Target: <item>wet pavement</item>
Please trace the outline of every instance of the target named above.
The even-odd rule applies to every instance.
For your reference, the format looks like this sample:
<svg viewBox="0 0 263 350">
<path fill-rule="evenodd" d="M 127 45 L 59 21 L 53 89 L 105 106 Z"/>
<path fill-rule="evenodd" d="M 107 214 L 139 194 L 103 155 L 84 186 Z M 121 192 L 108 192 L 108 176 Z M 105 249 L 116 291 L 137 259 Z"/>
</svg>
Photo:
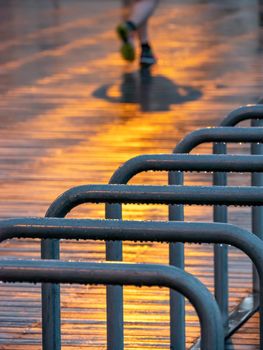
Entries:
<svg viewBox="0 0 263 350">
<path fill-rule="evenodd" d="M 51 202 L 64 191 L 73 186 L 90 183 L 106 183 L 116 168 L 131 157 L 147 153 L 169 153 L 181 138 L 196 128 L 217 125 L 227 113 L 241 105 L 256 102 L 262 94 L 262 64 L 263 42 L 262 17 L 258 0 L 163 0 L 151 23 L 152 42 L 158 57 L 158 64 L 150 74 L 139 72 L 137 64 L 125 64 L 118 55 L 119 46 L 114 30 L 120 15 L 118 1 L 44 0 L 0 0 L 0 93 L 0 180 L 1 184 L 0 217 L 43 216 Z M 105 349 L 104 287 L 62 287 L 63 319 L 63 349 Z M 126 350 L 154 348 L 169 349 L 168 304 L 168 292 L 164 290 L 125 288 Z M 40 349 L 40 313 L 39 288 L 34 286 L 5 285 L 0 288 L 0 349 Z M 250 266 L 246 258 L 236 250 L 232 250 L 230 266 L 231 307 L 250 289 Z M 210 246 L 196 247 L 192 245 L 187 248 L 187 270 L 198 275 L 212 289 L 212 252 Z M 124 248 L 125 261 L 144 262 L 167 262 L 168 246 L 156 244 L 126 244 Z M 62 257 L 87 260 L 104 260 L 104 244 L 62 242 Z M 1 257 L 39 257 L 39 242 L 10 241 L 1 245 Z M 142 206 L 130 205 L 125 207 L 124 217 L 131 219 L 166 219 L 168 210 L 163 206 Z M 257 320 L 257 315 L 233 339 L 235 346 L 227 349 L 258 349 Z M 186 218 L 190 220 L 212 220 L 211 207 L 186 207 Z M 71 217 L 103 217 L 103 206 L 86 205 L 72 211 Z M 149 174 L 138 175 L 131 183 L 167 184 L 167 174 Z M 249 227 L 249 210 L 235 208 L 230 211 L 230 221 Z M 188 344 L 197 337 L 199 330 L 196 316 L 188 305 Z M 186 183 L 207 184 L 212 179 L 208 174 L 186 175 Z M 250 180 L 243 175 L 231 175 L 230 184 L 246 184 Z M 247 146 L 231 146 L 229 151 L 245 153 Z M 206 153 L 211 151 L 210 145 L 205 145 L 194 152 Z M 245 274 L 236 278 L 240 270 Z M 153 313 L 145 313 L 150 307 Z"/>
</svg>

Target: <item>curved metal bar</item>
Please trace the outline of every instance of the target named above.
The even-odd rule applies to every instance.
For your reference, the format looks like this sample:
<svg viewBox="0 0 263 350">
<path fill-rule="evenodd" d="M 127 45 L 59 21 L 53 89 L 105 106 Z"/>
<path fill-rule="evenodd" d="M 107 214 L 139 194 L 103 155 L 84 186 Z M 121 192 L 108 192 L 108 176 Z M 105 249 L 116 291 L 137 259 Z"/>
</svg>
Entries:
<svg viewBox="0 0 263 350">
<path fill-rule="evenodd" d="M 14 237 L 41 238 L 89 239 L 108 240 L 124 240 L 170 242 L 214 243 L 222 243 L 232 245 L 240 249 L 248 255 L 254 263 L 258 271 L 260 279 L 260 349 L 263 350 L 263 247 L 263 243 L 259 238 L 247 231 L 239 227 L 232 225 L 220 223 L 207 223 L 165 222 L 151 222 L 112 220 L 100 220 L 48 218 L 17 218 L 19 219 L 0 220 L 0 241 Z"/>
<path fill-rule="evenodd" d="M 0 220 L 0 242 L 13 238 L 76 239 L 109 240 L 123 240 L 146 241 L 171 242 L 175 241 L 197 243 L 225 243 L 237 247 L 248 255 L 257 267 L 261 276 L 263 277 L 263 243 L 259 238 L 248 231 L 235 225 L 222 223 L 179 222 L 149 221 L 105 220 L 85 219 L 45 218 L 24 217 L 26 218 L 4 219 Z"/>
<path fill-rule="evenodd" d="M 263 241 L 263 207 L 252 207 L 252 232 L 262 239 Z M 253 173 L 251 176 L 251 182 L 252 186 L 263 186 L 263 172 L 259 173 Z M 255 155 L 256 154 L 263 154 L 263 143 L 255 143 L 251 145 L 251 153 Z M 257 273 L 253 267 L 253 290 L 256 291 L 258 290 L 259 284 Z M 260 119 L 254 120 L 254 118 L 251 122 L 251 126 L 254 127 L 258 127 L 263 126 L 263 119 Z"/>
<path fill-rule="evenodd" d="M 111 263 L 64 262 L 51 260 L 22 260 L 6 261 L 0 260 L 0 280 L 7 282 L 35 282 L 62 283 L 122 285 L 149 286 L 158 286 L 171 288 L 176 291 L 183 294 L 193 305 L 199 317 L 201 328 L 201 350 L 224 350 L 224 335 L 222 319 L 218 306 L 211 294 L 204 285 L 191 275 L 179 269 L 173 267 L 158 265 Z"/>
<path fill-rule="evenodd" d="M 206 128 L 195 131 L 187 135 L 182 141 L 178 143 L 174 150 L 174 153 L 189 153 L 197 146 L 203 143 L 212 142 L 220 142 L 220 144 L 215 144 L 213 149 L 214 153 L 226 153 L 226 142 L 263 142 L 263 128 L 244 128 L 220 127 L 218 128 Z M 214 273 L 215 295 L 220 307 L 225 322 L 227 322 L 228 310 L 228 281 L 227 246 L 222 245 L 214 247 Z M 182 244 L 172 244 L 169 246 L 170 264 L 183 268 L 184 266 L 184 248 Z M 175 315 L 179 313 L 181 318 L 184 319 L 184 303 L 183 298 L 175 297 L 171 291 L 171 315 L 172 325 L 175 321 Z M 169 206 L 169 220 L 184 220 L 184 215 L 183 206 Z M 227 211 L 225 207 L 214 206 L 214 221 L 219 222 L 227 222 Z M 169 172 L 169 184 L 174 185 L 183 184 L 183 172 Z M 213 176 L 213 185 L 226 185 L 227 180 L 224 173 L 215 173 Z M 177 334 L 183 334 L 178 338 L 184 338 L 183 329 L 179 326 L 184 322 L 180 322 L 177 330 Z"/>
<path fill-rule="evenodd" d="M 261 197 L 258 190 L 242 187 L 232 187 L 227 190 L 223 188 L 200 187 L 194 186 L 190 187 L 176 186 L 176 192 L 174 186 L 134 186 L 112 185 L 86 185 L 73 188 L 65 192 L 52 203 L 47 212 L 47 216 L 52 217 L 65 217 L 69 211 L 78 205 L 89 202 L 108 202 L 123 203 L 134 202 L 176 204 L 174 203 L 189 204 L 235 204 L 249 205 L 261 203 Z M 249 162 L 250 156 L 214 156 L 170 155 L 154 156 L 141 156 L 137 157 L 122 171 L 117 172 L 119 181 L 122 179 L 118 176 L 125 173 L 129 177 L 134 171 L 134 169 L 141 169 L 141 165 L 146 163 L 149 169 L 153 168 L 155 163 L 160 169 L 167 170 L 184 168 L 183 170 L 215 170 L 227 169 L 232 171 L 238 168 L 241 171 L 249 171 L 263 169 L 263 157 L 253 157 L 251 164 Z M 60 309 L 58 304 L 53 304 L 54 298 L 46 298 L 49 304 L 43 303 L 43 308 L 55 310 L 52 312 L 59 312 Z M 116 299 L 109 305 L 115 305 L 117 299 L 119 306 L 119 314 L 121 309 L 122 292 L 119 287 Z M 44 293 L 52 293 L 52 289 L 58 290 L 59 286 L 42 286 Z M 109 320 L 114 318 L 112 314 L 117 309 L 108 307 Z M 108 255 L 108 260 L 118 260 L 120 256 Z M 114 326 L 119 328 L 118 335 L 122 332 L 121 321 L 119 327 L 115 324 Z M 120 245 L 119 242 L 109 242 L 108 245 Z M 55 322 L 58 322 L 59 318 L 53 318 Z M 116 338 L 109 337 L 111 342 Z M 45 338 L 46 343 L 50 337 Z M 46 322 L 51 322 L 49 317 Z M 113 334 L 109 330 L 108 335 Z M 171 336 L 177 338 L 171 332 Z M 111 204 L 108 208 L 113 209 Z M 191 158 L 190 163 L 187 158 Z M 115 205 L 120 208 L 120 204 Z"/>
<path fill-rule="evenodd" d="M 234 142 L 232 143 L 241 142 L 245 142 L 249 143 L 256 142 L 263 142 L 263 127 L 253 128 L 237 128 L 233 129 L 233 127 L 216 127 L 214 128 L 205 128 L 194 131 L 182 139 L 177 145 L 174 149 L 173 153 L 191 153 L 192 149 L 201 144 L 207 142 Z"/>
<path fill-rule="evenodd" d="M 207 142 L 221 141 L 230 142 L 258 142 L 263 140 L 263 128 L 255 130 L 250 128 L 235 130 L 232 128 L 209 128 L 196 131 L 186 136 L 175 148 L 174 153 L 189 153 L 193 148 L 202 143 Z M 215 246 L 215 295 L 221 308 L 225 321 L 227 321 L 228 313 L 228 293 L 227 258 L 227 246 Z M 181 319 L 184 319 L 184 303 L 182 298 L 178 298 L 171 293 L 171 328 L 174 328 L 174 324 L 178 325 L 178 328 L 174 334 L 180 334 L 179 337 L 172 339 L 175 348 L 183 347 L 181 339 L 185 337 L 183 327 L 183 322 L 176 322 L 179 313 Z M 149 164 L 139 164 L 139 161 L 148 161 L 148 159 L 134 159 L 126 162 L 124 166 L 116 171 L 111 178 L 110 183 L 122 183 L 129 180 L 135 173 L 135 168 L 133 174 L 129 175 L 129 170 L 136 166 L 139 171 L 144 171 Z M 169 248 L 170 264 L 183 268 L 184 266 L 184 248 L 182 244 L 171 244 Z M 119 242 L 114 244 L 110 243 L 106 243 L 107 249 L 107 255 L 109 259 L 120 260 L 122 253 L 121 243 Z M 170 206 L 169 211 L 169 220 L 183 220 L 183 206 Z M 227 222 L 227 214 L 225 208 L 214 207 L 214 221 Z M 121 218 L 121 207 L 117 205 L 113 206 L 107 205 L 107 218 Z M 183 184 L 183 172 L 169 172 L 169 184 Z M 225 175 L 217 172 L 214 176 L 214 185 L 225 185 Z M 224 152 L 216 146 L 215 153 Z M 111 296 L 110 299 L 109 303 L 111 303 Z M 185 169 L 179 169 L 182 171 Z"/>
<path fill-rule="evenodd" d="M 228 251 L 227 246 L 219 245 L 214 246 L 214 273 L 215 295 L 225 319 L 228 312 L 228 293 L 226 293 L 228 286 L 228 268 L 227 264 L 228 256 Z M 220 126 L 224 127 L 228 126 L 232 127 L 245 120 L 252 120 L 252 126 L 262 126 L 263 116 L 263 111 L 262 100 L 255 105 L 249 105 L 238 108 L 231 112 L 221 121 Z M 252 208 L 252 230 L 258 237 L 262 237 L 263 231 L 263 221 L 262 208 Z M 227 222 L 227 208 L 224 206 L 214 206 L 214 222 Z M 257 274 L 253 267 L 253 286 L 254 294 L 246 298 L 250 305 L 257 304 L 257 294 L 254 293 L 258 290 L 259 283 Z M 213 173 L 213 184 L 216 186 L 227 186 L 227 173 Z M 215 143 L 213 146 L 213 154 L 227 154 L 227 145 L 224 143 Z M 240 314 L 244 312 L 244 305 L 247 301 L 243 300 L 232 315 L 231 323 L 237 322 Z M 262 185 L 263 178 L 261 174 L 252 174 L 252 185 L 255 186 Z M 262 145 L 252 144 L 252 154 L 263 154 L 262 149 Z M 250 309 L 246 309 L 248 318 L 254 311 L 254 306 Z M 251 298 L 255 299 L 251 302 Z"/>
<path fill-rule="evenodd" d="M 189 153 L 195 147 L 202 143 L 209 142 L 262 142 L 263 138 L 263 128 L 251 129 L 252 128 L 233 129 L 232 127 L 222 128 L 207 128 L 198 130 L 186 136 L 176 147 L 173 152 L 176 153 Z M 215 247 L 215 286 L 216 284 L 215 293 L 216 297 L 220 305 L 225 320 L 227 319 L 228 307 L 228 289 L 227 272 L 222 277 L 221 266 L 218 262 L 218 256 L 222 255 L 222 249 L 225 257 L 219 262 L 224 263 L 225 271 L 227 266 L 226 262 L 227 251 L 227 247 L 221 247 Z M 183 328 L 183 322 L 175 322 L 179 319 L 183 320 L 185 317 L 184 302 L 182 298 L 179 298 L 171 292 L 171 312 L 170 316 L 171 320 L 171 329 L 176 327 L 176 331 L 173 336 L 172 343 L 176 349 L 183 349 L 183 340 L 185 337 L 185 332 Z M 171 244 L 169 248 L 170 264 L 184 269 L 184 248 L 182 244 Z M 122 249 L 121 242 L 111 243 L 106 243 L 106 253 L 108 259 L 117 260 L 121 260 L 122 256 Z M 169 206 L 169 220 L 184 220 L 183 206 Z M 183 185 L 183 173 L 182 170 L 179 172 L 169 171 L 169 185 Z M 121 218 L 121 206 L 117 205 L 106 205 L 106 216 L 109 218 Z M 214 208 L 214 215 L 215 221 L 221 221 L 226 222 L 226 210 L 222 214 L 223 209 Z M 119 169 L 112 176 L 110 183 L 115 182 L 118 176 L 120 181 L 122 176 L 126 180 L 124 169 Z M 218 178 L 223 174 L 214 174 L 215 184 L 218 184 Z M 218 280 L 223 284 L 222 288 L 218 286 Z M 109 292 L 109 303 L 112 304 L 112 299 Z M 224 289 L 225 294 L 223 297 L 220 289 Z M 127 168 L 135 161 L 131 160 Z M 121 301 L 120 291 L 118 297 Z M 117 334 L 117 331 L 110 332 Z M 225 185 L 224 181 L 220 184 Z M 218 248 L 220 252 L 218 255 Z"/>
<path fill-rule="evenodd" d="M 226 141 L 231 142 L 240 142 L 244 141 L 253 142 L 257 142 L 262 139 L 263 129 L 251 130 L 250 128 L 239 130 L 233 130 L 233 128 L 215 128 L 211 129 L 200 129 L 203 131 L 194 132 L 194 142 L 188 145 L 188 142 L 181 144 L 181 151 L 186 143 L 186 146 L 193 147 L 207 139 L 207 142 L 222 141 L 226 134 Z M 60 302 L 55 300 L 54 295 L 59 295 L 58 286 L 43 286 L 43 295 L 45 295 L 42 302 L 46 307 L 59 309 L 56 305 Z M 107 260 L 122 260 L 122 246 L 121 242 L 106 242 L 106 256 Z M 49 242 L 47 241 L 42 243 L 42 258 L 59 258 L 59 242 L 57 241 Z M 170 260 L 171 264 L 181 267 L 184 265 L 183 246 L 177 243 L 175 250 L 175 245 L 170 245 Z M 117 204 L 112 205 L 106 205 L 106 217 L 111 218 L 121 218 L 121 206 Z M 114 295 L 111 301 L 111 292 L 108 287 L 107 296 L 109 299 L 108 305 L 113 305 L 115 300 L 119 300 L 119 307 L 116 314 L 120 320 L 121 309 L 122 299 L 122 294 L 121 289 L 118 289 L 118 294 Z M 179 206 L 174 206 L 169 209 L 169 218 L 172 220 L 181 220 L 183 216 L 182 208 Z M 174 173 L 170 173 L 169 178 L 169 184 L 175 184 L 182 183 L 182 173 L 177 173 L 174 177 Z M 179 301 L 179 306 L 176 305 L 174 299 L 172 302 L 171 307 L 177 309 L 176 313 L 178 317 L 178 312 L 181 316 L 179 317 L 184 318 L 184 311 L 183 300 Z M 48 324 L 53 320 L 47 319 L 49 320 L 43 320 L 43 325 L 46 329 L 46 325 L 51 329 L 43 334 L 47 334 L 47 340 L 50 336 L 46 333 L 51 333 L 55 326 Z M 179 339 L 184 339 L 184 332 L 181 328 L 173 334 L 182 334 L 178 339 L 181 344 L 184 342 Z M 118 338 L 122 334 L 121 327 L 121 325 L 114 333 Z M 183 349 L 180 344 L 173 345 L 179 349 Z M 112 337 L 112 332 L 108 331 L 109 337 Z M 114 182 L 114 174 L 110 182 Z M 171 316 L 172 318 L 175 312 L 171 311 Z M 59 314 L 57 314 L 55 319 L 59 319 Z M 176 342 L 177 340 L 173 338 L 172 343 Z M 178 327 L 182 327 L 180 322 Z M 187 148 L 186 151 L 180 153 L 187 153 Z M 173 325 L 173 320 L 171 320 L 171 324 Z M 113 324 L 110 320 L 109 324 Z M 52 291 L 52 288 L 57 290 Z M 219 138 L 221 134 L 222 139 Z"/>
<path fill-rule="evenodd" d="M 237 247 L 248 255 L 257 267 L 259 273 L 263 278 L 263 242 L 256 236 L 247 230 L 231 224 L 217 223 L 183 222 L 143 221 L 110 220 L 78 219 L 52 218 L 33 218 L 27 217 L 25 218 L 4 219 L 0 220 L 0 242 L 13 238 L 73 239 L 112 240 L 110 241 L 121 240 L 148 241 L 165 242 L 173 242 L 175 241 L 197 243 L 225 243 Z"/>
<path fill-rule="evenodd" d="M 115 203 L 160 204 L 169 204 L 222 205 L 237 205 L 242 206 L 263 205 L 263 187 L 256 188 L 244 186 L 228 186 L 230 187 L 220 186 L 215 187 L 207 186 L 175 186 L 168 186 L 138 185 L 83 185 L 72 188 L 61 195 L 51 204 L 47 212 L 47 217 L 64 217 L 74 208 L 84 203 Z"/>
<path fill-rule="evenodd" d="M 153 170 L 163 170 L 167 171 L 172 170 L 197 171 L 221 171 L 219 170 L 250 172 L 263 170 L 263 156 L 213 155 L 206 155 L 165 154 L 161 155 L 145 155 L 136 157 L 128 161 L 115 172 L 111 179 L 110 183 L 127 183 L 130 178 L 142 171 Z M 91 199 L 91 194 L 87 195 L 84 191 L 88 191 L 88 187 L 80 186 L 66 192 L 54 202 L 48 210 L 46 216 L 64 217 L 73 207 Z M 122 256 L 121 251 L 121 242 L 107 242 L 107 256 L 108 260 L 121 260 Z M 121 207 L 118 203 L 114 205 L 107 205 L 107 217 L 116 218 L 121 218 Z M 48 296 L 47 298 L 43 298 L 43 304 L 45 308 L 51 309 L 58 314 L 59 310 L 58 302 L 54 303 L 54 298 Z M 46 258 L 54 258 L 54 250 L 58 259 L 59 248 L 52 250 L 44 249 L 49 245 L 49 241 L 44 241 L 42 245 L 42 255 Z M 54 294 L 60 295 L 57 291 L 60 286 L 47 286 L 43 285 L 43 295 Z M 46 320 L 43 320 L 43 325 L 47 325 L 54 330 L 54 326 L 50 325 L 50 317 Z M 117 298 L 120 306 L 122 296 L 121 289 L 119 289 Z M 200 191 L 195 186 L 188 191 Z M 53 318 L 54 322 L 58 322 L 59 316 Z M 117 203 L 122 201 L 119 193 Z M 241 193 L 237 190 L 236 193 L 239 199 Z M 118 332 L 114 333 L 122 334 L 120 325 Z M 175 259 L 180 256 L 171 254 Z M 213 197 L 215 200 L 219 199 L 218 195 Z M 53 246 L 58 246 L 58 242 L 54 242 Z M 182 200 L 182 197 L 178 197 L 177 191 L 176 198 Z M 111 249 L 117 245 L 118 249 Z M 176 190 L 181 191 L 177 185 Z M 133 187 L 136 192 L 138 188 Z M 111 302 L 108 304 L 112 305 L 115 303 Z M 51 254 L 44 254 L 46 251 Z M 110 315 L 110 320 L 114 317 Z M 124 192 L 125 187 L 121 188 Z M 118 316 L 121 312 L 122 311 L 118 311 Z M 48 335 L 46 342 L 50 337 Z M 84 192 L 82 196 L 80 192 Z M 104 193 L 100 198 L 104 197 Z M 107 333 L 112 335 L 112 332 Z"/>
<path fill-rule="evenodd" d="M 215 295 L 225 319 L 228 312 L 228 293 L 225 292 L 228 288 L 228 263 L 228 251 L 227 246 L 219 245 L 214 246 L 214 273 Z M 262 99 L 255 105 L 250 105 L 241 107 L 233 111 L 229 114 L 221 121 L 220 126 L 235 126 L 240 122 L 246 120 L 251 120 L 251 126 L 258 127 L 263 126 L 263 112 Z M 262 239 L 263 231 L 263 208 L 253 207 L 252 210 L 252 232 Z M 224 206 L 214 206 L 214 222 L 227 222 L 227 208 Z M 257 297 L 256 293 L 259 287 L 259 283 L 257 273 L 253 266 L 253 291 L 252 298 L 254 298 L 254 302 L 251 302 L 251 296 L 246 297 L 252 306 L 257 303 Z M 213 173 L 213 185 L 218 186 L 227 185 L 227 173 Z M 226 143 L 215 143 L 213 146 L 213 154 L 227 154 L 227 147 Z M 263 182 L 263 178 L 262 174 L 252 174 L 251 186 L 262 186 Z M 263 154 L 262 144 L 251 144 L 251 154 Z M 245 301 L 244 299 L 236 309 L 237 312 L 232 315 L 233 318 L 232 323 L 237 321 L 240 313 L 244 310 L 243 305 Z M 252 308 L 247 310 L 248 317 L 253 314 L 254 308 Z"/>
<path fill-rule="evenodd" d="M 213 172 L 216 171 L 239 172 L 253 172 L 262 171 L 263 167 L 262 162 L 263 156 L 237 155 L 204 155 L 182 154 L 159 154 L 157 155 L 142 155 L 134 157 L 127 161 L 116 170 L 109 181 L 110 184 L 126 184 L 131 178 L 140 173 L 146 171 L 209 171 Z"/>
<path fill-rule="evenodd" d="M 254 104 L 250 105 L 242 106 L 236 109 L 231 112 L 220 122 L 220 126 L 232 126 L 232 127 L 245 120 L 258 119 L 263 119 L 263 106 L 259 104 Z"/>
</svg>

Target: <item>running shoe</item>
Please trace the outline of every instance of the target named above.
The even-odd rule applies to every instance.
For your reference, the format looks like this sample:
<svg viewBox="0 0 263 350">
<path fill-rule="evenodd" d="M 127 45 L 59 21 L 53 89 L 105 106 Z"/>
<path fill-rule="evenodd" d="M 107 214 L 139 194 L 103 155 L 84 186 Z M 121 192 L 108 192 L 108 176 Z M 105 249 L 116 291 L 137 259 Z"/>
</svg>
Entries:
<svg viewBox="0 0 263 350">
<path fill-rule="evenodd" d="M 146 46 L 148 47 L 143 47 L 141 53 L 140 59 L 140 63 L 141 67 L 149 67 L 155 64 L 156 64 L 157 60 L 153 53 L 153 52 L 150 46 Z"/>
<path fill-rule="evenodd" d="M 122 43 L 122 45 L 120 51 L 121 54 L 124 60 L 129 61 L 131 62 L 135 60 L 135 49 L 133 43 L 131 39 L 131 32 L 126 23 L 123 23 L 118 26 L 116 30 L 118 36 Z"/>
</svg>

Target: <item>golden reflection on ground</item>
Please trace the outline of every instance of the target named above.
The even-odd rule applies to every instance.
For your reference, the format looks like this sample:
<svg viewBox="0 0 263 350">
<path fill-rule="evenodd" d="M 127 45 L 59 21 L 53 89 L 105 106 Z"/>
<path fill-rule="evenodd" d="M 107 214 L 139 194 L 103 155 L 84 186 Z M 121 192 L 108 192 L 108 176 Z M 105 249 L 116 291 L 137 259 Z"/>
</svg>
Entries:
<svg viewBox="0 0 263 350">
<path fill-rule="evenodd" d="M 114 170 L 128 159 L 141 154 L 170 153 L 179 140 L 194 129 L 218 124 L 224 115 L 241 104 L 254 102 L 259 93 L 262 74 L 260 70 L 261 58 L 257 51 L 258 41 L 255 3 L 249 0 L 239 3 L 232 1 L 223 4 L 198 1 L 178 1 L 176 7 L 173 0 L 163 1 L 153 21 L 153 43 L 159 57 L 159 62 L 150 75 L 138 71 L 136 66 L 126 66 L 120 58 L 113 28 L 119 19 L 116 1 L 107 1 L 108 11 L 104 13 L 95 1 L 83 2 L 75 0 L 74 5 L 62 0 L 58 8 L 47 9 L 41 13 L 42 23 L 37 16 L 32 16 L 32 26 L 25 32 L 20 9 L 12 8 L 13 16 L 3 24 L 7 34 L 0 44 L 1 59 L 0 63 L 1 81 L 0 119 L 2 126 L 0 130 L 1 198 L 0 217 L 43 215 L 51 202 L 64 191 L 73 186 L 91 183 L 107 183 Z M 80 287 L 62 287 L 63 321 L 63 350 L 71 349 L 70 340 L 81 349 L 105 348 L 105 289 L 92 286 Z M 155 288 L 125 288 L 126 350 L 152 348 L 158 343 L 160 348 L 168 350 L 168 291 Z M 16 339 L 29 339 L 29 350 L 39 349 L 40 325 L 39 290 L 25 286 L 25 292 L 16 292 L 11 301 L 26 300 L 29 305 L 34 298 L 34 309 L 20 308 L 21 317 L 28 318 L 27 331 L 17 327 Z M 189 245 L 186 250 L 186 269 L 195 274 L 213 290 L 212 277 L 212 247 Z M 168 263 L 168 244 L 142 243 L 125 243 L 124 248 L 124 261 Z M 78 243 L 62 241 L 62 258 L 93 260 L 104 260 L 104 243 L 82 242 Z M 242 259 L 243 280 L 235 278 L 242 254 L 233 250 L 231 254 L 231 306 L 246 293 L 251 279 L 247 259 Z M 132 220 L 166 220 L 167 210 L 166 206 L 124 205 L 124 218 Z M 3 256 L 38 257 L 40 244 L 26 241 L 4 243 L 1 251 Z M 71 217 L 104 218 L 104 205 L 85 205 L 72 210 Z M 132 184 L 167 184 L 167 174 L 150 172 L 137 175 Z M 211 208 L 192 206 L 185 209 L 187 220 L 212 221 Z M 199 335 L 197 317 L 187 304 L 188 344 Z M 209 184 L 212 178 L 207 173 L 185 177 L 188 184 Z M 247 226 L 248 212 L 242 214 L 236 209 L 231 212 L 234 221 Z M 203 145 L 194 152 L 211 153 L 211 145 Z M 15 339 L 8 328 L 2 332 Z M 10 317 L 16 317 L 17 309 L 9 312 Z M 16 349 L 24 347 L 17 340 Z M 46 27 L 40 27 L 46 20 Z M 240 184 L 240 176 L 235 181 Z"/>
</svg>

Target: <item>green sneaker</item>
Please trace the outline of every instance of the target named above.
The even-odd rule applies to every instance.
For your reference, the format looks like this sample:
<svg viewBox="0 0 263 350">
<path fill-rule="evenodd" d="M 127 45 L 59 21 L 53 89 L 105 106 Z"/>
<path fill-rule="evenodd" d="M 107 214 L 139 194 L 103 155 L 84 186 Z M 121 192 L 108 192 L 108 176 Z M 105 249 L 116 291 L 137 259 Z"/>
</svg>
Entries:
<svg viewBox="0 0 263 350">
<path fill-rule="evenodd" d="M 135 60 L 135 49 L 133 44 L 130 39 L 130 31 L 126 25 L 125 22 L 124 24 L 120 24 L 116 29 L 117 34 L 122 43 L 122 45 L 120 51 L 121 54 L 124 60 L 129 61 L 131 62 Z"/>
</svg>

